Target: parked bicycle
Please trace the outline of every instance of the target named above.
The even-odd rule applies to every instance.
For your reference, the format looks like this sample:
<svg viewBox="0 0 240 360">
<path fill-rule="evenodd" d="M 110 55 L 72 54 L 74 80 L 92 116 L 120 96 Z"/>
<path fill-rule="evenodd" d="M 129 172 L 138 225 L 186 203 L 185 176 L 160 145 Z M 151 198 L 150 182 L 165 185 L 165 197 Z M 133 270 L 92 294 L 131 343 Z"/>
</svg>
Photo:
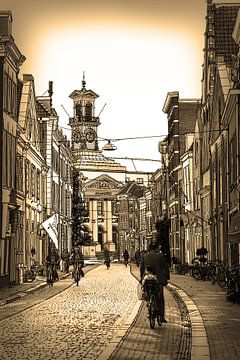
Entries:
<svg viewBox="0 0 240 360">
<path fill-rule="evenodd" d="M 205 280 L 206 278 L 207 272 L 207 268 L 205 264 L 206 263 L 200 262 L 198 258 L 194 258 L 192 261 L 191 272 L 192 277 L 193 277 L 197 280 Z"/>
<path fill-rule="evenodd" d="M 226 291 L 226 299 L 231 302 L 234 303 L 240 304 L 240 270 L 239 266 L 234 266 L 229 272 L 228 270 L 228 275 Z"/>
<path fill-rule="evenodd" d="M 148 278 L 145 277 L 143 280 L 142 286 L 144 293 L 144 298 L 147 302 L 148 314 L 148 318 L 150 323 L 150 327 L 153 329 L 155 327 L 156 319 L 159 326 L 163 325 L 162 324 L 160 313 L 159 304 L 159 292 L 160 290 L 157 278 L 154 274 L 149 274 Z"/>
<path fill-rule="evenodd" d="M 229 268 L 226 264 L 221 262 L 222 263 L 218 263 L 216 267 L 216 281 L 219 286 L 223 288 L 226 288 L 227 286 L 228 277 L 229 273 Z"/>
<path fill-rule="evenodd" d="M 24 279 L 27 282 L 31 282 L 35 280 L 38 273 L 38 267 L 37 263 L 35 263 L 31 265 L 30 269 L 25 272 Z"/>
<path fill-rule="evenodd" d="M 176 273 L 181 275 L 185 275 L 189 274 L 189 273 L 191 269 L 191 268 L 188 263 L 181 264 L 183 263 L 179 263 L 175 264 L 175 271 Z"/>
<path fill-rule="evenodd" d="M 198 259 L 200 258 L 194 258 L 192 261 L 191 271 L 191 275 L 197 280 L 210 280 L 214 282 L 216 277 L 216 266 L 215 262 L 210 261 L 202 262 Z"/>
</svg>

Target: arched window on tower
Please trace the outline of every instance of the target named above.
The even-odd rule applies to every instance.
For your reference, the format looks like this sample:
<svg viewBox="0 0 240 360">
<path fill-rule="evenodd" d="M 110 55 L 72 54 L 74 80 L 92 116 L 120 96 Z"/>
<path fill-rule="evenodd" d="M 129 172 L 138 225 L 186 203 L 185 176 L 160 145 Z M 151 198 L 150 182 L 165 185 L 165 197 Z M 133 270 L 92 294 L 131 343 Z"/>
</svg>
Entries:
<svg viewBox="0 0 240 360">
<path fill-rule="evenodd" d="M 85 116 L 87 121 L 91 121 L 92 117 L 92 104 L 91 102 L 87 102 L 85 108 Z"/>
<path fill-rule="evenodd" d="M 76 116 L 78 119 L 79 121 L 82 115 L 82 105 L 78 103 L 75 108 L 76 108 Z"/>
</svg>

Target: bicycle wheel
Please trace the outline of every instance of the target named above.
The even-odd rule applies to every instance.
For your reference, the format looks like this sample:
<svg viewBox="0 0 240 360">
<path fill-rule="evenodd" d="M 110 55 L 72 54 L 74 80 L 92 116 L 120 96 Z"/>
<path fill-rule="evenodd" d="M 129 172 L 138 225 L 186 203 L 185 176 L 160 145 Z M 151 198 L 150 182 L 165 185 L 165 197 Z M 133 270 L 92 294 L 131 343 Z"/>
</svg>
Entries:
<svg viewBox="0 0 240 360">
<path fill-rule="evenodd" d="M 199 268 L 197 267 L 193 267 L 192 270 L 191 274 L 193 278 L 194 277 L 196 280 L 200 280 L 201 278 L 201 273 Z"/>
<path fill-rule="evenodd" d="M 162 324 L 161 318 L 159 314 L 157 317 L 157 322 L 160 327 Z"/>
<path fill-rule="evenodd" d="M 148 311 L 148 315 L 151 329 L 153 329 L 155 326 L 155 305 L 153 297 L 151 297 L 149 302 Z"/>
<path fill-rule="evenodd" d="M 80 273 L 78 269 L 76 271 L 75 278 L 76 284 L 78 287 L 80 280 Z"/>
<path fill-rule="evenodd" d="M 48 280 L 49 286 L 53 286 L 53 270 L 50 268 L 48 276 Z"/>
<path fill-rule="evenodd" d="M 222 269 L 222 271 L 220 270 L 216 277 L 216 281 L 219 286 L 223 288 L 225 288 L 227 286 L 227 282 L 225 273 Z"/>
</svg>

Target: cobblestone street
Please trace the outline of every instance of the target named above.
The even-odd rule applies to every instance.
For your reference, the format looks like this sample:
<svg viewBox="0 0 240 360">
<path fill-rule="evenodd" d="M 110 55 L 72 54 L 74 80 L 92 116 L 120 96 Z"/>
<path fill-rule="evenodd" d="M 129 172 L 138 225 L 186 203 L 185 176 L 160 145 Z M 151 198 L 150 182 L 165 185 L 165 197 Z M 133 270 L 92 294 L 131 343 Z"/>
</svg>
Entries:
<svg viewBox="0 0 240 360">
<path fill-rule="evenodd" d="M 19 290 L 30 286 L 34 291 L 20 299 L 0 306 L 0 355 L 1 360 L 63 360 L 67 359 L 84 360 L 201 360 L 209 359 L 216 360 L 237 360 L 239 356 L 239 343 L 238 336 L 240 329 L 239 305 L 226 302 L 224 291 L 218 286 L 206 281 L 197 281 L 189 276 L 178 275 L 171 273 L 171 283 L 164 289 L 166 306 L 165 315 L 168 322 L 151 330 L 147 316 L 146 304 L 137 299 L 137 280 L 139 276 L 139 268 L 134 264 L 127 268 L 122 264 L 112 264 L 109 271 L 104 265 L 96 266 L 86 266 L 85 271 L 85 276 L 81 281 L 79 287 L 74 284 L 71 276 L 65 276 L 52 287 L 46 286 L 35 291 L 32 284 L 5 289 L 1 295 L 2 302 L 15 296 Z"/>
<path fill-rule="evenodd" d="M 167 325 L 159 326 L 152 330 L 147 319 L 146 305 L 137 299 L 137 281 L 130 272 L 130 268 L 120 264 L 112 264 L 110 270 L 101 265 L 87 273 L 80 283 L 79 287 L 72 283 L 72 279 L 69 277 L 54 284 L 53 288 L 46 287 L 22 299 L 0 307 L 1 326 L 3 330 L 0 346 L 1 359 L 34 359 L 71 359 L 86 360 L 91 359 L 106 360 L 110 357 L 115 360 L 122 359 L 144 359 L 147 353 L 148 359 L 178 359 L 180 345 L 182 337 L 182 328 L 180 308 L 169 291 L 165 291 Z M 124 348 L 118 351 L 116 346 L 126 338 Z"/>
<path fill-rule="evenodd" d="M 126 269 L 123 265 L 112 265 L 109 271 L 102 265 L 87 274 L 81 281 L 79 288 L 75 284 L 66 290 L 48 300 L 1 321 L 2 334 L 0 347 L 1 359 L 50 359 L 95 359 L 114 336 L 126 317 L 131 313 L 135 305 L 141 304 L 137 299 L 136 287 L 137 281 L 130 275 L 129 268 Z M 22 302 L 11 303 L 11 308 Z M 66 282 L 70 284 L 72 280 L 67 278 Z"/>
</svg>

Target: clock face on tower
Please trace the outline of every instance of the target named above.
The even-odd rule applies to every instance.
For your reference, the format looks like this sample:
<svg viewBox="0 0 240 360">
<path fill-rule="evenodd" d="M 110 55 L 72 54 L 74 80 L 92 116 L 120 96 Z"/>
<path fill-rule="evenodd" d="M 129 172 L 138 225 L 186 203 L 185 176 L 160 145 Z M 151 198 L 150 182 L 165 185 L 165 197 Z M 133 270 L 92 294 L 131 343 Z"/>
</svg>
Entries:
<svg viewBox="0 0 240 360">
<path fill-rule="evenodd" d="M 92 128 L 88 128 L 85 130 L 85 134 L 84 132 L 87 141 L 90 143 L 94 141 L 96 138 L 96 133 L 94 129 Z"/>
</svg>

